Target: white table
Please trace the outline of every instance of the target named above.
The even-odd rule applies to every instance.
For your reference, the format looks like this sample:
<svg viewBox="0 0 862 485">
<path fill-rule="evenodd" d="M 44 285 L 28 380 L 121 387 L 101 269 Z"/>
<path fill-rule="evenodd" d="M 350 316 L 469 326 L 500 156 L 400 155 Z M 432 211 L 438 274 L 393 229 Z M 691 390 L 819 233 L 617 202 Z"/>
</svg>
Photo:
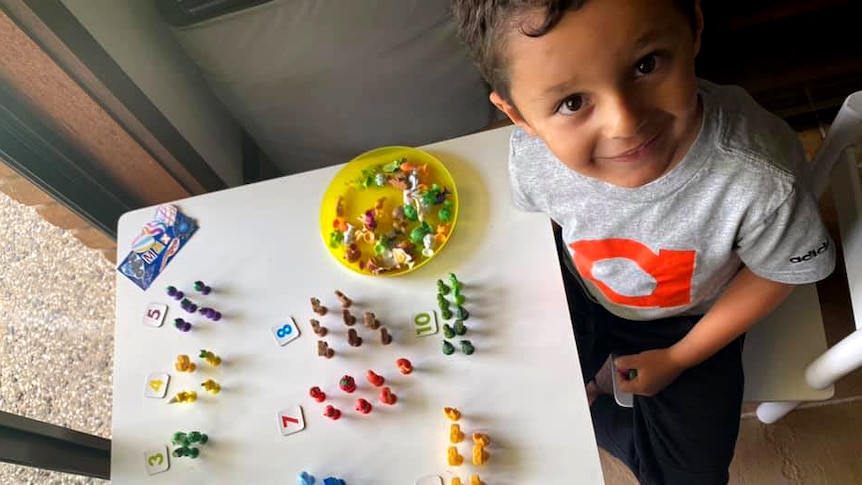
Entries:
<svg viewBox="0 0 862 485">
<path fill-rule="evenodd" d="M 177 201 L 177 206 L 201 227 L 146 293 L 118 272 L 112 455 L 113 483 L 295 483 L 297 472 L 306 470 L 320 479 L 331 475 L 345 479 L 348 485 L 408 485 L 424 475 L 459 476 L 465 482 L 476 471 L 488 485 L 602 483 L 602 476 L 551 231 L 546 216 L 515 211 L 509 199 L 507 167 L 509 127 L 423 147 L 446 164 L 458 184 L 461 206 L 457 228 L 446 248 L 427 265 L 413 273 L 389 279 L 353 274 L 329 256 L 318 232 L 318 210 L 323 193 L 338 166 Z M 477 350 L 473 356 L 441 354 L 442 334 L 418 338 L 412 334 L 412 313 L 436 308 L 436 281 L 452 270 L 465 284 L 471 339 Z M 334 289 L 340 289 L 356 301 L 355 315 L 370 308 L 395 335 L 395 343 L 384 348 L 357 324 L 367 343 L 358 349 L 347 346 Z M 171 326 L 172 318 L 187 316 L 163 289 L 170 284 L 187 291 L 198 278 L 214 287 L 213 295 L 191 298 L 210 304 L 224 313 L 221 323 L 201 323 L 185 335 Z M 471 438 L 458 447 L 467 464 L 453 469 L 446 465 L 449 425 L 442 411 L 443 406 L 457 406 L 464 414 L 461 424 L 464 432 L 483 431 L 491 437 L 489 464 L 477 469 L 470 464 Z M 167 445 L 174 431 L 204 430 L 210 437 L 197 460 L 172 458 L 169 471 L 151 476 L 145 471 L 144 450 Z M 167 401 L 142 397 L 147 374 L 162 371 L 172 376 L 168 397 L 183 389 L 198 389 L 197 403 L 167 405 Z M 316 337 L 309 326 L 311 295 L 333 310 L 322 322 L 336 335 L 326 337 L 338 354 L 331 361 L 316 356 Z M 125 214 L 119 223 L 120 258 L 124 257 L 142 225 L 153 218 L 154 207 Z M 383 406 L 370 391 L 364 377 L 367 368 L 384 375 L 400 399 L 394 407 Z M 277 411 L 302 404 L 307 429 L 284 438 L 277 427 Z M 269 328 L 291 316 L 297 319 L 303 336 L 284 347 L 277 346 Z M 307 396 L 310 386 L 320 386 L 346 416 L 334 422 L 322 415 L 324 407 Z M 142 325 L 142 316 L 150 302 L 170 305 L 167 321 L 160 329 Z M 172 366 L 177 354 L 189 354 L 200 368 L 192 375 L 176 372 Z M 222 366 L 213 371 L 195 355 L 204 347 L 224 358 Z M 338 379 L 346 373 L 356 377 L 360 395 L 347 395 L 337 388 Z M 354 412 L 352 402 L 359 396 L 373 401 L 374 411 L 366 417 Z M 409 357 L 417 369 L 411 376 L 398 375 L 394 363 L 398 357 Z M 199 385 L 210 376 L 224 387 L 218 396 L 210 396 Z"/>
</svg>

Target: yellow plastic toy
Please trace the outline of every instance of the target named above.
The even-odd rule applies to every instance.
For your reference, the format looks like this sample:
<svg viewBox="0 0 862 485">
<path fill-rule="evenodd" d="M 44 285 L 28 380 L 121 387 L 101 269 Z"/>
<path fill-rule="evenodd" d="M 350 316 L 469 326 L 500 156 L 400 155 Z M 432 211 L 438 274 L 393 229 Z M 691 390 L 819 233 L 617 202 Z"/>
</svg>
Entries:
<svg viewBox="0 0 862 485">
<path fill-rule="evenodd" d="M 474 444 L 482 446 L 487 446 L 491 443 L 488 435 L 480 433 L 473 433 L 472 437 Z"/>
<path fill-rule="evenodd" d="M 459 424 L 452 424 L 450 427 L 450 443 L 455 444 L 462 442 L 465 438 L 465 434 L 461 430 Z"/>
<path fill-rule="evenodd" d="M 197 399 L 197 393 L 194 391 L 179 391 L 169 402 L 169 404 L 178 403 L 194 403 Z"/>
<path fill-rule="evenodd" d="M 484 451 L 484 446 L 480 444 L 476 444 L 473 448 L 472 453 L 472 461 L 474 465 L 479 466 L 484 465 L 487 461 L 488 457 L 488 453 Z"/>
<path fill-rule="evenodd" d="M 200 358 L 204 358 L 210 366 L 215 367 L 221 364 L 221 358 L 212 352 L 207 350 L 201 349 L 199 356 Z"/>
<path fill-rule="evenodd" d="M 188 355 L 183 354 L 177 356 L 177 359 L 175 363 L 175 367 L 177 371 L 182 372 L 194 372 L 196 368 L 196 364 L 191 361 Z"/>
<path fill-rule="evenodd" d="M 218 394 L 220 391 L 220 386 L 217 382 L 212 379 L 208 379 L 200 385 L 207 391 L 214 395 Z"/>
<path fill-rule="evenodd" d="M 470 478 L 470 485 L 484 485 L 484 482 L 482 482 L 478 475 L 472 475 Z"/>
<path fill-rule="evenodd" d="M 450 466 L 458 466 L 462 465 L 464 460 L 462 456 L 458 452 L 456 446 L 450 446 L 447 451 L 447 461 Z"/>
<path fill-rule="evenodd" d="M 444 414 L 452 421 L 457 421 L 461 418 L 461 414 L 459 410 L 457 408 L 449 407 L 444 407 Z"/>
</svg>

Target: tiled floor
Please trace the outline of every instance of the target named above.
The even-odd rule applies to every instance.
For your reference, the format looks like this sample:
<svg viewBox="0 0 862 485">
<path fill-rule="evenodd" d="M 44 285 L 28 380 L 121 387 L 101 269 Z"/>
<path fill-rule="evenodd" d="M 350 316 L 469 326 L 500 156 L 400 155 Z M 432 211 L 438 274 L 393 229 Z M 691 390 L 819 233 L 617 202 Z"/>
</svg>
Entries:
<svg viewBox="0 0 862 485">
<path fill-rule="evenodd" d="M 0 409 L 110 438 L 114 300 L 114 267 L 97 251 L 86 248 L 69 234 L 48 224 L 34 211 L 0 194 L 0 238 L 5 242 L 0 261 Z M 740 485 L 807 484 L 852 485 L 862 483 L 862 398 L 862 373 L 857 372 L 840 383 L 835 403 L 796 411 L 777 424 L 766 426 L 749 417 L 743 419 L 735 460 L 731 469 L 731 483 Z M 850 332 L 851 326 L 843 274 L 839 272 L 821 285 L 828 334 L 833 341 Z M 98 483 L 102 481 L 0 464 L 0 484 L 71 484 Z M 630 473 L 611 457 L 601 455 L 608 485 L 636 483 Z"/>
</svg>

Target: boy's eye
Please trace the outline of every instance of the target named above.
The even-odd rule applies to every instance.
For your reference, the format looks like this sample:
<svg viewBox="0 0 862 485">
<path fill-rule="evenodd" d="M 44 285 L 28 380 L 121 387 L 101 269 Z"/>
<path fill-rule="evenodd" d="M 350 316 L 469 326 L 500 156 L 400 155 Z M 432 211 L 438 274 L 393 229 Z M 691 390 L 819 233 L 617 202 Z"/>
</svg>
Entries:
<svg viewBox="0 0 862 485">
<path fill-rule="evenodd" d="M 577 111 L 583 107 L 584 101 L 583 96 L 579 95 L 574 95 L 568 97 L 562 101 L 557 109 L 557 112 L 564 115 L 569 115 L 573 114 Z"/>
<path fill-rule="evenodd" d="M 636 66 L 636 77 L 638 77 L 651 73 L 656 69 L 657 60 L 655 54 L 651 54 L 646 56 L 639 60 Z"/>
</svg>

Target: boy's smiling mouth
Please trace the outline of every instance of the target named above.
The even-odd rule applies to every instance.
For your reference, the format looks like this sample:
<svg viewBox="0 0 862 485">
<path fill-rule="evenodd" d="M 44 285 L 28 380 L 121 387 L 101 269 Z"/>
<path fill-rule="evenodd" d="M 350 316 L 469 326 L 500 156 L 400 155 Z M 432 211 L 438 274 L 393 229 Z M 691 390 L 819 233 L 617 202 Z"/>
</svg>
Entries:
<svg viewBox="0 0 862 485">
<path fill-rule="evenodd" d="M 664 130 L 660 130 L 639 145 L 633 148 L 616 155 L 606 156 L 594 156 L 594 160 L 602 160 L 618 162 L 634 162 L 642 159 L 648 156 L 653 152 L 653 148 L 657 145 L 657 142 Z"/>
</svg>

